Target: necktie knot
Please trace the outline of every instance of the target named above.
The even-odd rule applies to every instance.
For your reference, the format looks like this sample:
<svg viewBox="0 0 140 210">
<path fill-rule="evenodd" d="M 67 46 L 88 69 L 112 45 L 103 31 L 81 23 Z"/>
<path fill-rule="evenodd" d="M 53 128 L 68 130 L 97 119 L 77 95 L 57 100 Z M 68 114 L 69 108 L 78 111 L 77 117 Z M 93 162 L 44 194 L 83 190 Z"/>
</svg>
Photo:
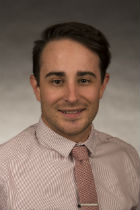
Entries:
<svg viewBox="0 0 140 210">
<path fill-rule="evenodd" d="M 75 146 L 72 150 L 72 155 L 74 158 L 75 159 L 80 161 L 81 160 L 87 160 L 89 158 L 88 155 L 88 151 L 86 146 L 82 145 L 80 146 Z"/>
</svg>

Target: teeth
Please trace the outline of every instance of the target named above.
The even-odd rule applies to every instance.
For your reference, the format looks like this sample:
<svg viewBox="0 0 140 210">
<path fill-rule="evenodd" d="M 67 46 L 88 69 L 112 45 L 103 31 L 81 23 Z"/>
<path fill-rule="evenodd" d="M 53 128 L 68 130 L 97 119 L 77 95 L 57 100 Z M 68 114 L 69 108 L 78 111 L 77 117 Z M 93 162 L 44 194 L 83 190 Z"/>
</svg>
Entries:
<svg viewBox="0 0 140 210">
<path fill-rule="evenodd" d="M 80 112 L 78 111 L 66 111 L 63 113 L 68 114 L 74 114 Z"/>
<path fill-rule="evenodd" d="M 81 112 L 79 111 L 63 111 L 63 113 L 68 114 L 75 114 Z"/>
<path fill-rule="evenodd" d="M 61 112 L 65 114 L 74 114 L 79 113 L 83 111 L 84 111 L 84 109 L 80 109 L 78 110 L 58 110 Z"/>
</svg>

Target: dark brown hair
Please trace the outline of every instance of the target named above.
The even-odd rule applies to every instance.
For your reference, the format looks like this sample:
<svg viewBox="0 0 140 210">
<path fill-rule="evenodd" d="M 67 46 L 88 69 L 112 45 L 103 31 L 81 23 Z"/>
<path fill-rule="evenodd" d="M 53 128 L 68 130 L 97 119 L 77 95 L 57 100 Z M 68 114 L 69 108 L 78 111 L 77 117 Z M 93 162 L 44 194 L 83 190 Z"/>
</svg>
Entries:
<svg viewBox="0 0 140 210">
<path fill-rule="evenodd" d="M 73 22 L 68 22 L 64 23 L 60 23 L 55 25 L 53 25 L 45 29 L 42 34 L 41 39 L 34 42 L 33 55 L 33 73 L 37 81 L 37 82 L 39 86 L 40 74 L 40 58 L 43 50 L 47 43 L 51 41 L 56 40 L 67 38 L 78 42 L 82 44 L 95 53 L 99 56 L 100 60 L 101 79 L 103 83 L 103 81 L 105 76 L 106 70 L 110 62 L 111 58 L 111 54 L 109 48 L 110 47 L 108 42 L 104 34 L 97 29 L 90 25 L 84 24 L 85 23 Z"/>
</svg>

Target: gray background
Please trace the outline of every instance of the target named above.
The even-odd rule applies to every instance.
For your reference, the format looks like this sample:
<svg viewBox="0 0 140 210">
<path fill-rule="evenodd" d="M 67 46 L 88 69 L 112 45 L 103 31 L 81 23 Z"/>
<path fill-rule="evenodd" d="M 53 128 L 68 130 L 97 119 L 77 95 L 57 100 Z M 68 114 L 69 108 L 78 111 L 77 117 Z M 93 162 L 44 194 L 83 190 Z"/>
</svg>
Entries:
<svg viewBox="0 0 140 210">
<path fill-rule="evenodd" d="M 32 71 L 32 51 L 33 41 L 39 38 L 40 32 L 48 25 L 65 21 L 79 21 L 93 25 L 103 31 L 110 41 L 112 50 L 112 63 L 108 70 L 111 76 L 111 78 L 103 99 L 101 101 L 100 110 L 95 120 L 94 124 L 97 129 L 118 137 L 131 144 L 140 152 L 140 135 L 139 128 L 140 120 L 139 109 L 140 105 L 139 88 L 139 64 L 138 41 L 139 33 L 138 29 L 139 25 L 139 7 L 138 0 L 50 0 L 6 0 L 0 2 L 0 76 L 0 143 L 4 142 L 18 133 L 31 124 L 36 123 L 40 116 L 40 104 L 36 101 L 29 83 L 29 76 Z"/>
</svg>

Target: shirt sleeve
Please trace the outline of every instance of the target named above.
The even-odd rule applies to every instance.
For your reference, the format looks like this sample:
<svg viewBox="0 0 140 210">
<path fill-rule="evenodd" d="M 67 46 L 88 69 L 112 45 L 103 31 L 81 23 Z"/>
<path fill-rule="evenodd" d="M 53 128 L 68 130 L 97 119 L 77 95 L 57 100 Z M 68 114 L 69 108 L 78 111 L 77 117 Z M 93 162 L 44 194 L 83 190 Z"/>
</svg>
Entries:
<svg viewBox="0 0 140 210">
<path fill-rule="evenodd" d="M 137 152 L 136 153 L 136 160 L 137 166 L 136 166 L 138 178 L 138 184 L 139 192 L 138 205 L 136 206 L 136 210 L 140 210 L 140 158 Z"/>
<path fill-rule="evenodd" d="M 4 180 L 3 181 L 0 177 L 0 210 L 6 210 L 7 208 L 7 197 L 6 188 Z"/>
<path fill-rule="evenodd" d="M 139 194 L 139 202 L 137 207 L 136 210 L 140 210 L 140 192 Z"/>
</svg>

